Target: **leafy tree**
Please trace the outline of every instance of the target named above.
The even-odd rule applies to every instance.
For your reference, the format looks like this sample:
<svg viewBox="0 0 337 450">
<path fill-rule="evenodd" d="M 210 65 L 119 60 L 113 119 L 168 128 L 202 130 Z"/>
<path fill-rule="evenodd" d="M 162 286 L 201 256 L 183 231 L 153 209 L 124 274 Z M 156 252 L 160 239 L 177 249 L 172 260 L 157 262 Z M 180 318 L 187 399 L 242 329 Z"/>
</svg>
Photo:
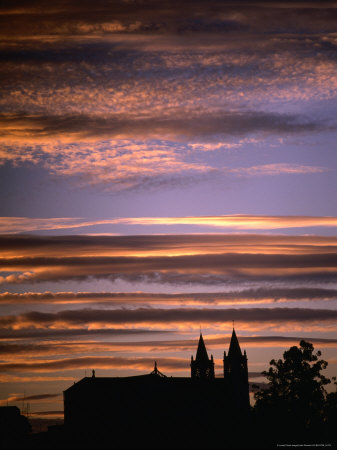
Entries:
<svg viewBox="0 0 337 450">
<path fill-rule="evenodd" d="M 283 354 L 283 359 L 269 361 L 271 366 L 268 371 L 262 373 L 269 381 L 268 388 L 255 394 L 256 403 L 254 408 L 255 418 L 258 425 L 263 423 L 264 429 L 268 431 L 267 440 L 279 443 L 291 440 L 293 442 L 298 441 L 302 443 L 315 440 L 326 429 L 327 415 L 327 406 L 330 405 L 330 411 L 329 415 L 334 416 L 336 410 L 333 405 L 335 398 L 332 394 L 327 394 L 325 386 L 332 381 L 320 372 L 327 367 L 328 363 L 321 358 L 321 352 L 314 353 L 314 346 L 310 343 L 302 340 L 299 347 L 293 346 Z"/>
</svg>

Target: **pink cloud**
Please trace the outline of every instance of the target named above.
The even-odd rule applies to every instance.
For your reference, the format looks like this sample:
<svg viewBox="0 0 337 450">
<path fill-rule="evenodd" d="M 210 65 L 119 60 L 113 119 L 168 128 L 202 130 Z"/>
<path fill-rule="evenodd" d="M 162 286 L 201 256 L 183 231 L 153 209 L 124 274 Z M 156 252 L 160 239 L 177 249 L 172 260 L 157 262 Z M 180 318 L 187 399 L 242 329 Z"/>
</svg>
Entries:
<svg viewBox="0 0 337 450">
<path fill-rule="evenodd" d="M 4 234 L 11 233 L 19 233 L 40 230 L 48 230 L 67 229 L 89 227 L 95 225 L 115 225 L 119 224 L 132 225 L 181 225 L 204 226 L 211 228 L 245 230 L 274 230 L 284 228 L 315 227 L 337 227 L 337 218 L 330 216 L 268 216 L 246 215 L 221 215 L 219 216 L 154 217 L 131 217 L 119 218 L 88 220 L 81 218 L 40 218 L 18 217 L 0 217 L 0 233 Z M 274 167 L 265 169 L 278 171 L 279 167 Z M 294 169 L 300 173 L 302 167 Z"/>
</svg>

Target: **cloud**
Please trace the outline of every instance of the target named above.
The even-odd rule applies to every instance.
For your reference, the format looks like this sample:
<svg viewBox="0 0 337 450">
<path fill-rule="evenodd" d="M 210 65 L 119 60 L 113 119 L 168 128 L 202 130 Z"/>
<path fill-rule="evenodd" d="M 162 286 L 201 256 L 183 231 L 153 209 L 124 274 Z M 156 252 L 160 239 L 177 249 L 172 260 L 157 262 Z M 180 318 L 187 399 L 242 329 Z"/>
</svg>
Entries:
<svg viewBox="0 0 337 450">
<path fill-rule="evenodd" d="M 231 308 L 222 309 L 208 308 L 174 308 L 166 309 L 144 307 L 135 309 L 128 309 L 124 308 L 107 310 L 97 309 L 64 310 L 56 313 L 46 313 L 34 311 L 17 315 L 1 316 L 0 321 L 0 328 L 5 329 L 24 329 L 28 327 L 45 328 L 80 328 L 84 326 L 91 328 L 107 327 L 118 324 L 123 329 L 135 324 L 140 325 L 145 324 L 149 327 L 157 327 L 164 324 L 168 329 L 174 325 L 182 327 L 188 327 L 206 323 L 227 326 L 233 319 L 240 324 L 254 324 L 276 326 L 283 323 L 315 324 L 324 322 L 326 325 L 334 323 L 337 317 L 337 311 L 326 309 L 288 308 L 245 308 L 241 309 Z"/>
<path fill-rule="evenodd" d="M 334 113 L 317 113 L 310 103 L 333 100 L 337 94 L 337 85 L 334 29 L 335 7 L 281 4 L 238 2 L 237 6 L 226 2 L 158 2 L 146 1 L 141 4 L 120 1 L 95 5 L 61 2 L 61 7 L 47 6 L 39 0 L 32 6 L 16 3 L 1 9 L 0 28 L 4 43 L 1 59 L 0 81 L 2 86 L 0 133 L 2 162 L 25 166 L 34 164 L 52 174 L 69 177 L 81 186 L 98 186 L 102 189 L 116 191 L 149 189 L 186 183 L 204 182 L 210 178 L 312 174 L 326 172 L 326 167 L 290 162 L 284 151 L 284 159 L 266 164 L 253 164 L 249 167 L 228 167 L 200 153 L 207 149 L 223 155 L 224 150 L 259 140 L 261 144 L 271 138 L 336 131 Z"/>
<path fill-rule="evenodd" d="M 179 225 L 200 226 L 212 228 L 242 230 L 274 230 L 286 228 L 325 227 L 337 227 L 337 218 L 330 216 L 279 216 L 245 215 L 221 215 L 217 216 L 197 216 L 175 217 L 132 217 L 90 220 L 82 218 L 71 217 L 61 218 L 40 218 L 18 217 L 0 217 L 0 233 L 4 234 L 9 233 L 20 233 L 33 231 L 73 229 L 77 229 L 101 225 L 141 225 L 145 226 L 154 225 L 164 226 L 175 225 Z M 90 245 L 90 238 L 78 237 L 64 238 L 58 237 L 59 240 L 63 239 L 68 241 L 67 245 L 70 245 L 69 239 L 73 239 L 73 245 L 77 245 L 86 239 L 87 245 Z M 22 238 L 16 243 L 27 245 L 29 239 L 33 241 L 33 237 Z M 118 243 L 118 238 L 114 239 L 110 237 L 110 243 Z M 1 240 L 8 239 L 4 238 L 0 236 Z M 39 238 L 35 238 L 37 243 Z M 109 237 L 105 240 L 109 242 Z M 96 242 L 92 238 L 91 242 Z M 160 238 L 154 237 L 154 240 Z M 180 236 L 176 239 L 182 239 Z M 202 238 L 193 238 L 196 240 Z"/>
<path fill-rule="evenodd" d="M 95 8 L 91 7 L 88 2 L 60 1 L 55 5 L 46 5 L 41 0 L 29 5 L 25 2 L 9 2 L 3 6 L 1 16 L 3 27 L 8 36 L 28 37 L 33 36 L 58 35 L 63 36 L 95 33 L 134 33 L 156 35 L 160 34 L 209 33 L 219 34 L 244 30 L 250 31 L 267 32 L 277 29 L 286 33 L 292 32 L 319 31 L 325 25 L 324 29 L 328 31 L 335 31 L 333 25 L 336 18 L 336 9 L 334 4 L 330 2 L 302 2 L 290 3 L 258 1 L 252 2 L 238 1 L 234 3 L 224 1 L 209 1 L 207 5 L 200 0 L 181 3 L 177 0 L 157 2 L 152 0 L 147 0 L 141 3 L 135 2 L 114 1 L 112 6 L 110 2 L 99 0 L 95 3 Z M 27 25 L 27 17 L 32 19 Z"/>
<path fill-rule="evenodd" d="M 8 292 L 0 293 L 0 304 L 50 304 L 55 303 L 62 304 L 73 303 L 81 304 L 88 303 L 127 304 L 137 304 L 141 303 L 152 304 L 169 304 L 173 305 L 180 304 L 212 304 L 219 305 L 240 303 L 238 304 L 299 301 L 320 301 L 337 300 L 337 289 L 331 289 L 310 287 L 306 288 L 274 288 L 260 287 L 262 288 L 240 290 L 224 292 L 183 293 L 167 294 L 163 293 L 129 292 L 45 292 L 41 293 L 37 292 L 13 293 Z"/>
<path fill-rule="evenodd" d="M 174 225 L 178 224 L 191 225 L 204 225 L 212 227 L 227 228 L 233 228 L 241 230 L 248 229 L 272 229 L 315 226 L 331 226 L 333 227 L 337 225 L 337 218 L 331 217 L 289 216 L 265 216 L 243 215 L 228 215 L 226 216 L 173 217 L 151 217 L 129 218 L 123 218 L 115 219 L 116 223 L 148 225 Z"/>
<path fill-rule="evenodd" d="M 313 285 L 316 283 L 336 283 L 337 278 L 336 269 L 302 268 L 265 268 L 247 269 L 243 268 L 237 269 L 229 269 L 221 268 L 221 273 L 216 273 L 216 270 L 209 270 L 215 273 L 204 273 L 201 268 L 179 273 L 177 270 L 167 271 L 163 270 L 163 272 L 157 271 L 138 272 L 128 273 L 123 271 L 115 273 L 110 272 L 111 268 L 107 268 L 100 270 L 92 269 L 89 274 L 89 269 L 73 270 L 68 270 L 64 267 L 63 269 L 50 271 L 44 270 L 26 272 L 0 277 L 0 285 L 9 285 L 32 284 L 44 282 L 77 281 L 75 282 L 88 281 L 106 280 L 113 283 L 118 281 L 122 281 L 133 284 L 148 283 L 185 287 L 193 285 L 208 286 L 227 286 L 235 285 L 239 286 L 243 283 L 260 282 L 268 283 L 272 282 L 276 283 L 308 283 Z M 206 266 L 202 269 L 206 270 Z"/>
<path fill-rule="evenodd" d="M 47 400 L 54 399 L 61 396 L 61 394 L 57 393 L 55 394 L 40 394 L 24 396 L 23 394 L 12 395 L 5 399 L 0 400 L 0 405 L 5 405 L 9 403 L 18 402 L 22 402 L 26 401 L 33 402 L 40 402 L 44 400 Z"/>
<path fill-rule="evenodd" d="M 135 257 L 131 256 L 123 257 L 106 256 L 76 257 L 67 256 L 55 258 L 51 257 L 41 257 L 1 258 L 0 266 L 3 270 L 30 269 L 46 267 L 57 268 L 61 267 L 69 268 L 73 267 L 75 272 L 84 268 L 84 276 L 88 266 L 92 275 L 103 273 L 144 273 L 164 270 L 191 271 L 213 271 L 217 273 L 226 273 L 228 266 L 232 269 L 241 268 L 319 268 L 334 268 L 337 261 L 337 255 L 333 253 L 307 254 L 302 255 L 282 254 L 257 254 L 235 253 L 225 253 L 221 254 L 204 254 L 199 256 L 196 262 L 195 255 L 171 256 L 167 257 L 157 256 Z"/>
<path fill-rule="evenodd" d="M 299 174 L 320 173 L 328 171 L 328 169 L 323 167 L 308 166 L 304 165 L 284 163 L 285 164 L 271 164 L 261 165 L 249 167 L 242 167 L 234 169 L 230 169 L 229 172 L 239 175 L 246 176 L 271 176 L 285 174 Z"/>
<path fill-rule="evenodd" d="M 0 34 L 2 38 L 0 73 L 2 92 L 0 100 L 0 163 L 23 168 L 33 167 L 78 185 L 112 191 L 143 191 L 207 181 L 243 185 L 266 183 L 242 178 L 279 176 L 276 181 L 316 181 L 333 175 L 331 143 L 336 133 L 337 62 L 336 53 L 336 6 L 330 2 L 202 1 L 91 1 L 61 0 L 55 3 L 15 1 L 5 1 L 0 9 Z M 151 345 L 161 352 L 191 347 L 191 341 L 155 343 L 161 328 L 197 328 L 202 316 L 216 328 L 217 315 L 229 324 L 233 314 L 245 330 L 258 328 L 295 329 L 300 324 L 306 332 L 330 329 L 335 318 L 331 302 L 316 310 L 321 301 L 336 301 L 335 285 L 329 290 L 323 283 L 336 282 L 336 238 L 312 236 L 231 236 L 180 236 L 44 237 L 12 236 L 0 237 L 1 283 L 5 290 L 29 291 L 36 287 L 46 289 L 70 290 L 62 281 L 85 280 L 97 290 L 97 279 L 140 284 L 135 289 L 145 289 L 144 282 L 165 284 L 180 290 L 220 290 L 225 292 L 196 294 L 126 293 L 1 293 L 3 327 L 0 337 L 11 342 L 0 347 L 4 355 L 18 355 L 18 359 L 6 363 L 49 364 L 49 360 L 19 360 L 24 356 L 51 355 L 52 346 L 43 339 L 54 339 L 54 352 L 85 350 L 75 339 L 149 339 L 132 345 L 140 351 Z M 326 234 L 336 227 L 336 217 L 218 216 L 212 217 L 128 217 L 95 219 L 77 218 L 3 218 L 0 232 L 15 233 L 42 231 L 90 231 L 94 228 L 127 233 L 156 227 L 156 232 L 192 228 L 196 231 L 270 231 L 310 233 L 313 227 L 323 227 Z M 293 344 L 284 337 L 266 337 L 243 341 L 246 346 L 279 346 Z M 310 308 L 265 308 L 283 301 L 314 301 Z M 44 311 L 58 311 L 63 301 L 79 312 L 25 312 L 30 302 L 38 303 Z M 128 342 L 96 344 L 100 351 L 132 351 Z M 216 305 L 246 305 L 250 308 L 221 310 Z M 131 362 L 111 360 L 104 363 L 127 368 Z M 83 302 L 103 304 L 86 311 L 79 305 Z M 264 302 L 263 308 L 253 308 L 254 304 Z M 223 345 L 213 337 L 212 346 Z M 142 325 L 144 329 L 120 329 Z M 318 148 L 326 159 L 319 161 Z M 117 307 L 104 312 L 98 308 Z M 92 341 L 86 350 L 95 350 Z M 321 343 L 333 347 L 335 341 Z"/>
<path fill-rule="evenodd" d="M 12 274 L 0 277 L 0 284 L 19 284 L 29 282 L 98 279 L 108 279 L 112 281 L 123 279 L 130 282 L 143 281 L 178 283 L 196 282 L 198 275 L 201 282 L 208 282 L 210 276 L 214 279 L 224 280 L 245 278 L 296 277 L 310 276 L 336 278 L 337 253 L 289 254 L 267 254 L 225 253 L 223 254 L 200 254 L 197 259 L 194 255 L 162 256 L 122 256 L 118 257 L 108 256 L 58 257 L 36 257 L 2 258 L 0 264 L 2 271 Z"/>
<path fill-rule="evenodd" d="M 301 235 L 296 236 L 265 234 L 245 234 L 201 234 L 117 236 L 99 236 L 78 235 L 72 236 L 0 235 L 0 255 L 3 262 L 21 257 L 51 257 L 58 258 L 67 255 L 88 257 L 93 256 L 131 256 L 135 257 L 160 256 L 208 255 L 225 253 L 252 254 L 265 254 L 269 255 L 278 254 L 303 255 L 329 253 L 335 254 L 337 247 L 337 238 L 333 236 Z M 270 222 L 272 226 L 278 223 L 278 217 L 244 216 L 220 216 L 213 218 L 201 218 L 202 223 L 210 221 L 220 227 L 223 221 L 225 226 L 268 227 Z M 22 229 L 29 228 L 37 230 L 41 227 L 55 227 L 54 218 L 49 224 L 47 219 L 32 219 L 20 218 L 19 224 L 14 220 L 4 218 L 3 225 L 8 228 L 18 226 Z M 280 226 L 295 225 L 301 225 L 300 218 L 292 217 L 288 220 L 284 217 L 280 217 Z M 186 222 L 198 224 L 198 218 L 187 218 Z M 153 220 L 164 225 L 160 218 L 149 218 L 149 221 Z M 143 224 L 143 218 L 130 220 Z M 174 224 L 176 218 L 171 218 Z M 311 225 L 310 219 L 306 224 Z M 183 222 L 185 218 L 179 218 Z"/>
<path fill-rule="evenodd" d="M 71 382 L 75 379 L 72 377 L 63 375 L 57 376 L 36 376 L 32 375 L 26 376 L 16 376 L 12 374 L 8 375 L 9 374 L 0 374 L 0 383 L 28 383 L 34 382 L 39 383 L 43 382 L 64 381 L 69 381 Z"/>
<path fill-rule="evenodd" d="M 154 364 L 154 358 L 145 357 L 105 356 L 82 356 L 84 357 L 72 358 L 35 360 L 22 362 L 0 362 L 0 368 L 3 373 L 47 373 L 61 371 L 73 370 L 93 368 L 98 369 L 128 369 L 140 371 L 152 371 Z M 156 356 L 156 360 L 161 371 L 189 371 L 189 364 L 188 359 L 184 358 Z M 58 394 L 47 394 L 48 397 L 38 395 L 34 396 L 36 401 L 47 399 L 58 396 Z M 261 373 L 257 372 L 252 372 L 248 375 L 252 378 L 258 378 L 262 377 Z M 221 366 L 221 360 L 216 360 L 216 365 Z M 21 399 L 22 396 L 16 395 L 15 397 Z M 7 403 L 7 399 L 2 401 Z"/>
<path fill-rule="evenodd" d="M 331 124 L 315 122 L 291 115 L 250 111 L 212 112 L 197 114 L 180 108 L 171 112 L 155 111 L 153 118 L 149 112 L 144 119 L 138 115 L 117 113 L 113 115 L 107 113 L 94 116 L 92 114 L 43 116 L 11 113 L 0 117 L 0 162 L 18 165 L 34 164 L 57 176 L 76 177 L 77 184 L 97 186 L 116 191 L 142 189 L 179 184 L 179 179 L 186 184 L 197 180 L 202 181 L 212 176 L 251 177 L 261 176 L 311 174 L 326 172 L 328 168 L 320 166 L 280 162 L 264 165 L 256 165 L 249 167 L 228 167 L 209 163 L 213 160 L 202 154 L 202 146 L 190 147 L 192 141 L 219 142 L 232 137 L 241 142 L 246 135 L 264 134 L 263 136 L 320 131 L 334 128 Z M 225 142 L 223 148 L 215 150 L 219 153 L 226 146 Z"/>
<path fill-rule="evenodd" d="M 258 112 L 234 112 L 228 113 L 200 115 L 165 118 L 152 117 L 148 118 L 123 118 L 118 115 L 106 116 L 45 116 L 23 115 L 0 115 L 0 137 L 7 142 L 13 140 L 27 139 L 31 142 L 43 140 L 47 138 L 60 139 L 68 139 L 72 136 L 77 140 L 86 140 L 94 137 L 102 139 L 112 138 L 125 139 L 135 138 L 142 139 L 170 139 L 187 140 L 215 135 L 232 136 L 260 132 L 278 133 L 309 132 L 326 129 L 326 125 L 311 121 L 305 121 L 300 117 L 282 114 Z"/>
<path fill-rule="evenodd" d="M 230 136 L 240 139 L 240 135 L 259 133 L 285 133 L 317 131 L 326 125 L 305 122 L 294 117 L 284 117 L 270 113 L 239 112 L 225 113 L 219 117 L 209 112 L 205 117 L 199 116 L 193 117 L 192 113 L 173 111 L 171 120 L 166 114 L 164 118 L 153 117 L 142 119 L 133 117 L 121 119 L 122 114 L 117 114 L 118 118 L 105 116 L 99 117 L 88 116 L 70 117 L 60 116 L 40 117 L 24 115 L 16 116 L 12 114 L 0 117 L 0 141 L 4 141 L 0 148 L 0 162 L 18 165 L 35 164 L 58 176 L 75 177 L 80 185 L 97 185 L 117 191 L 166 185 L 177 185 L 179 179 L 186 183 L 197 180 L 202 181 L 211 176 L 259 176 L 312 174 L 325 172 L 330 169 L 324 167 L 276 162 L 272 164 L 233 168 L 211 163 L 205 154 L 196 159 L 193 154 L 202 152 L 204 148 L 200 145 L 193 150 L 188 143 L 194 140 L 218 141 Z"/>
<path fill-rule="evenodd" d="M 92 367 L 99 369 L 123 368 L 141 370 L 152 370 L 154 365 L 154 358 L 139 358 L 117 357 L 106 356 L 104 357 L 85 357 L 62 359 L 56 360 L 38 361 L 19 363 L 0 363 L 0 370 L 7 372 L 51 372 L 64 370 L 85 369 Z M 167 370 L 188 370 L 188 360 L 181 358 L 161 358 L 157 360 L 160 369 Z"/>
<path fill-rule="evenodd" d="M 172 331 L 159 329 L 160 330 L 150 329 L 144 329 L 140 328 L 134 329 L 116 329 L 112 328 L 94 329 L 80 328 L 70 329 L 51 329 L 43 328 L 45 329 L 31 327 L 33 328 L 15 329 L 0 329 L 0 339 L 23 339 L 21 340 L 30 339 L 46 339 L 44 338 L 57 339 L 59 338 L 64 340 L 68 339 L 77 338 L 83 336 L 87 338 L 105 336 L 116 337 L 152 334 L 165 334 L 172 333 Z"/>
<path fill-rule="evenodd" d="M 65 342 L 64 340 L 60 342 L 50 341 L 54 336 L 51 332 L 51 336 L 45 335 L 46 341 L 42 342 L 9 342 L 0 343 L 0 354 L 4 362 L 5 360 L 11 362 L 32 356 L 36 358 L 40 356 L 70 356 L 76 354 L 91 354 L 118 352 L 142 353 L 147 354 L 157 352 L 163 353 L 168 352 L 195 351 L 198 343 L 197 339 L 161 340 L 131 341 L 105 342 L 98 340 L 88 340 Z M 276 347 L 283 348 L 296 345 L 303 339 L 314 344 L 320 348 L 337 348 L 337 339 L 329 338 L 281 336 L 239 336 L 241 346 L 245 348 L 263 348 Z M 204 335 L 204 340 L 209 351 L 216 349 L 222 349 L 230 343 L 231 335 L 226 335 L 222 336 Z M 15 329 L 12 337 L 14 340 L 17 336 Z"/>
</svg>

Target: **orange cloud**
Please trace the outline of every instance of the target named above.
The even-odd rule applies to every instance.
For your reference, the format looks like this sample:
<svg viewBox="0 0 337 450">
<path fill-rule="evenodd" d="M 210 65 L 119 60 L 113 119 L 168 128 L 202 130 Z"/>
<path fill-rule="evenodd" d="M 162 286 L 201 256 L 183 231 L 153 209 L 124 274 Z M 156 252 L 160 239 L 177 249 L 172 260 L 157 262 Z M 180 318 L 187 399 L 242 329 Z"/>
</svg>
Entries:
<svg viewBox="0 0 337 450">
<path fill-rule="evenodd" d="M 8 397 L 8 398 L 0 400 L 0 405 L 5 405 L 9 403 L 18 402 L 25 402 L 23 401 L 32 402 L 36 402 L 40 403 L 45 401 L 49 403 L 52 398 L 54 403 L 56 401 L 54 400 L 62 395 L 58 393 L 56 394 L 45 394 L 29 395 L 25 396 L 22 392 L 22 394 L 13 394 Z"/>
<path fill-rule="evenodd" d="M 284 228 L 311 227 L 324 226 L 334 227 L 337 226 L 337 217 L 321 217 L 299 216 L 265 216 L 243 215 L 228 215 L 226 216 L 172 217 L 156 217 L 125 218 L 115 219 L 115 223 L 146 225 L 196 225 L 200 226 L 203 225 L 211 227 L 224 228 L 232 228 L 240 230 L 248 230 L 246 229 L 258 230 L 262 229 L 269 230 Z"/>
<path fill-rule="evenodd" d="M 18 376 L 11 374 L 0 374 L 0 383 L 29 383 L 34 382 L 39 383 L 43 382 L 58 381 L 56 382 L 63 381 L 67 381 L 72 382 L 74 381 L 74 377 L 66 376 L 36 376 L 32 375 L 28 376 Z"/>
<path fill-rule="evenodd" d="M 141 358 L 111 357 L 107 356 L 101 357 L 97 356 L 93 357 L 84 357 L 53 360 L 36 360 L 28 362 L 10 363 L 0 363 L 0 370 L 7 372 L 32 372 L 45 373 L 57 371 L 80 369 L 86 369 L 89 367 L 94 367 L 98 369 L 108 369 L 117 368 L 143 370 L 152 370 L 154 365 L 154 358 Z M 164 370 L 188 370 L 188 361 L 183 358 L 158 358 L 157 362 L 160 368 Z"/>
<path fill-rule="evenodd" d="M 70 341 L 44 341 L 37 343 L 25 343 L 18 341 L 11 343 L 0 343 L 0 354 L 3 362 L 26 362 L 28 358 L 36 358 L 40 356 L 48 357 L 61 356 L 70 356 L 76 354 L 92 354 L 115 352 L 133 353 L 135 357 L 140 354 L 175 352 L 189 351 L 194 352 L 197 347 L 197 339 L 181 339 L 177 340 L 126 341 L 112 342 L 104 342 L 96 340 Z M 289 346 L 297 345 L 303 339 L 312 343 L 320 348 L 337 348 L 337 339 L 304 337 L 274 336 L 239 336 L 240 343 L 246 348 L 285 348 Z M 211 350 L 216 348 L 222 349 L 229 345 L 230 339 L 230 335 L 215 335 L 209 334 L 204 336 L 207 347 Z M 44 338 L 48 338 L 47 334 Z"/>
<path fill-rule="evenodd" d="M 182 225 L 203 226 L 212 228 L 244 230 L 275 230 L 285 228 L 328 227 L 337 227 L 337 217 L 319 216 L 266 216 L 244 215 L 225 215 L 223 216 L 165 217 L 148 217 L 126 218 L 119 218 L 95 220 L 85 220 L 81 218 L 48 218 L 4 217 L 0 217 L 0 233 L 4 234 L 9 233 L 19 233 L 40 230 L 51 230 L 64 229 L 83 228 L 98 225 L 114 225 L 118 224 L 133 225 L 141 225 L 145 226 L 150 225 Z"/>
</svg>

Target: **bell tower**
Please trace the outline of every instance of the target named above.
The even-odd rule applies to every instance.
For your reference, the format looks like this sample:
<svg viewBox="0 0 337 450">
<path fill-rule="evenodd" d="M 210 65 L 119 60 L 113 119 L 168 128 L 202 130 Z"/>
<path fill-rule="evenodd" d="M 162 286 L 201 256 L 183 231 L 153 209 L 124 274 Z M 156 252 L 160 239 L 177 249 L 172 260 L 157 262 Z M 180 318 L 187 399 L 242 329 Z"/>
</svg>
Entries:
<svg viewBox="0 0 337 450">
<path fill-rule="evenodd" d="M 195 361 L 191 355 L 191 379 L 206 379 L 210 380 L 215 378 L 214 369 L 214 365 L 213 356 L 212 354 L 210 359 L 209 359 L 204 341 L 201 332 L 200 335 Z"/>
<path fill-rule="evenodd" d="M 223 360 L 224 368 L 224 379 L 229 388 L 233 398 L 233 404 L 237 406 L 240 409 L 250 407 L 249 398 L 248 367 L 247 360 L 247 355 L 245 350 L 243 355 L 236 335 L 234 327 L 233 328 L 229 349 L 228 356 L 225 351 Z"/>
</svg>

